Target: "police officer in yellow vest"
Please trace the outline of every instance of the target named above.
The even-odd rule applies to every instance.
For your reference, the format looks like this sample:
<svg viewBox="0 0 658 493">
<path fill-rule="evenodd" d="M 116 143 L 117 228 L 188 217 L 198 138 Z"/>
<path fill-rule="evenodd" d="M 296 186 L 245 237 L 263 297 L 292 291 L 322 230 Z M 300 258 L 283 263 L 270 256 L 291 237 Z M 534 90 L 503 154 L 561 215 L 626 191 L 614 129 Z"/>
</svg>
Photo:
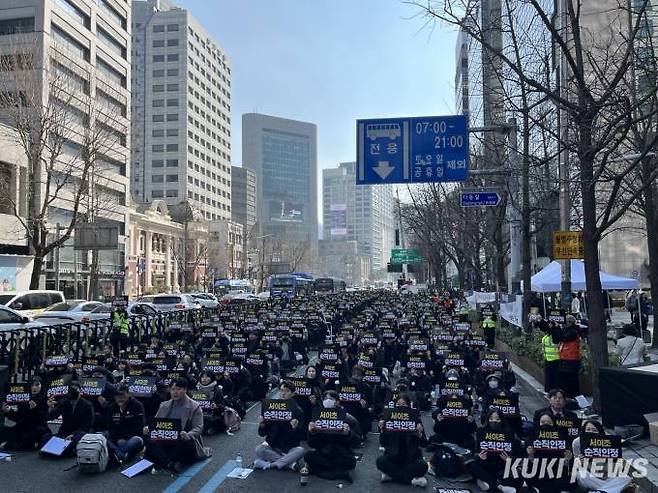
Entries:
<svg viewBox="0 0 658 493">
<path fill-rule="evenodd" d="M 489 349 L 493 349 L 495 345 L 495 332 L 497 324 L 497 318 L 492 309 L 488 304 L 483 311 L 484 320 L 480 323 L 483 330 L 486 343 Z"/>
<path fill-rule="evenodd" d="M 544 356 L 545 390 L 546 392 L 559 387 L 560 357 L 559 349 L 560 345 L 554 340 L 551 328 L 548 324 L 542 323 L 540 326 L 544 334 L 541 340 L 541 343 Z"/>
<path fill-rule="evenodd" d="M 114 348 L 115 355 L 118 356 L 120 351 L 126 351 L 128 346 L 130 321 L 129 316 L 126 310 L 127 306 L 128 298 L 127 296 L 124 297 L 116 297 L 113 303 L 113 309 L 111 317 L 112 326 L 110 340 Z"/>
</svg>

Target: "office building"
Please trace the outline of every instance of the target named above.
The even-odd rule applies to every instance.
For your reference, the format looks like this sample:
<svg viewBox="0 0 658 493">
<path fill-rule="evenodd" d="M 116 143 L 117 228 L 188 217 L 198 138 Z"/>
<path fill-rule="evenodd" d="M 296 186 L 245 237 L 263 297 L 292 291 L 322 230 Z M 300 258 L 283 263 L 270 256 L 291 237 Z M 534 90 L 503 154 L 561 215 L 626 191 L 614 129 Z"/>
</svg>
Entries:
<svg viewBox="0 0 658 493">
<path fill-rule="evenodd" d="M 231 181 L 231 211 L 233 221 L 243 225 L 246 243 L 253 244 L 256 235 L 255 228 L 257 220 L 257 178 L 254 171 L 244 167 L 232 166 Z"/>
<path fill-rule="evenodd" d="M 176 7 L 167 0 L 133 0 L 133 112 L 132 193 L 140 203 L 162 198 L 169 206 L 186 200 L 208 220 L 228 220 L 231 216 L 230 115 L 231 73 L 229 60 L 226 54 L 187 10 Z"/>
<path fill-rule="evenodd" d="M 317 251 L 317 128 L 314 124 L 259 114 L 251 113 L 242 116 L 242 158 L 243 166 L 254 171 L 257 177 L 257 213 L 260 236 L 266 236 L 286 256 L 285 251 L 306 245 L 311 253 Z"/>
<path fill-rule="evenodd" d="M 395 204 L 392 185 L 356 185 L 356 162 L 340 163 L 339 168 L 323 169 L 323 233 L 324 241 L 338 242 L 347 241 L 357 241 L 357 254 L 371 258 L 371 279 L 383 277 L 395 239 Z"/>
<path fill-rule="evenodd" d="M 23 95 L 23 104 L 57 117 L 62 124 L 55 128 L 52 123 L 36 124 L 56 136 L 48 142 L 55 148 L 55 165 L 48 174 L 44 166 L 31 170 L 10 109 L 1 110 L 0 144 L 4 150 L 0 170 L 0 195 L 10 200 L 0 200 L 0 245 L 5 253 L 28 255 L 26 231 L 9 204 L 16 203 L 19 217 L 26 219 L 30 200 L 47 210 L 47 226 L 53 239 L 72 224 L 74 210 L 97 224 L 101 222 L 119 232 L 115 243 L 97 251 L 96 285 L 100 288 L 95 294 L 110 296 L 123 289 L 128 220 L 129 184 L 131 45 L 131 6 L 125 0 L 3 0 L 0 11 L 0 49 L 3 64 L 14 57 L 19 63 L 1 73 L 3 97 L 8 97 L 10 85 Z M 72 237 L 47 257 L 40 283 L 42 287 L 63 290 L 67 298 L 87 297 L 92 256 L 89 250 L 74 250 Z M 50 187 L 37 186 L 35 194 L 28 194 L 30 179 L 42 184 L 49 179 Z M 34 121 L 42 122 L 48 119 L 38 116 Z"/>
</svg>

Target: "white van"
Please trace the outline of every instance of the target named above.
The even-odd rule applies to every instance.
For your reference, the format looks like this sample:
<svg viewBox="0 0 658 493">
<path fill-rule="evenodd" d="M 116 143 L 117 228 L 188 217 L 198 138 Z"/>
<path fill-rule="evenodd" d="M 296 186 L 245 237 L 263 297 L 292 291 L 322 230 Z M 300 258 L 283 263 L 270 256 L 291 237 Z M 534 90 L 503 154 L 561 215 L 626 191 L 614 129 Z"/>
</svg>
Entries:
<svg viewBox="0 0 658 493">
<path fill-rule="evenodd" d="M 25 316 L 32 317 L 40 313 L 49 306 L 56 303 L 60 303 L 65 301 L 64 295 L 61 291 L 47 290 L 33 290 L 21 292 L 4 292 L 0 293 L 0 305 L 4 305 L 16 311 Z"/>
</svg>

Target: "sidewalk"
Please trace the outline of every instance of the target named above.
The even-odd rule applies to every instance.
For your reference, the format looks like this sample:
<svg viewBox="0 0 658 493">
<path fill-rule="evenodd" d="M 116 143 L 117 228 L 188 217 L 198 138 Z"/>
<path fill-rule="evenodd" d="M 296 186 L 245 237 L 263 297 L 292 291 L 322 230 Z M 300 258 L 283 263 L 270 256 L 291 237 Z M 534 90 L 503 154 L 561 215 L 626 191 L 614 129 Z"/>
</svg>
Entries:
<svg viewBox="0 0 658 493">
<path fill-rule="evenodd" d="M 650 444 L 648 437 L 625 445 L 623 453 L 623 457 L 627 459 L 645 458 L 649 461 L 646 477 L 635 480 L 639 486 L 642 493 L 658 493 L 658 446 Z M 528 398 L 524 397 L 521 412 L 528 415 L 532 408 L 528 409 L 527 406 L 530 402 L 535 406 L 541 402 L 547 403 L 544 393 L 543 385 L 533 377 L 515 364 L 511 363 L 514 372 L 523 388 L 523 392 Z M 658 361 L 658 350 L 652 353 Z"/>
</svg>

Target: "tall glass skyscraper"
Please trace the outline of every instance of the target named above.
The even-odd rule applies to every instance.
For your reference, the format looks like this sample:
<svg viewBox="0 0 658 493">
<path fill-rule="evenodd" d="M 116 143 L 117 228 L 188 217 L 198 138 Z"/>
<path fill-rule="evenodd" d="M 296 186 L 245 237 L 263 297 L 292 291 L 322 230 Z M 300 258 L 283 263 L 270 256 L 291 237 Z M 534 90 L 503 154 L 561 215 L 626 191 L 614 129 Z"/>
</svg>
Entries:
<svg viewBox="0 0 658 493">
<path fill-rule="evenodd" d="M 269 243 L 283 245 L 283 249 L 307 244 L 311 251 L 317 251 L 317 128 L 314 124 L 259 114 L 251 113 L 242 116 L 242 143 L 243 167 L 253 170 L 257 176 L 257 204 L 259 231 L 260 236 L 267 236 Z"/>
</svg>

